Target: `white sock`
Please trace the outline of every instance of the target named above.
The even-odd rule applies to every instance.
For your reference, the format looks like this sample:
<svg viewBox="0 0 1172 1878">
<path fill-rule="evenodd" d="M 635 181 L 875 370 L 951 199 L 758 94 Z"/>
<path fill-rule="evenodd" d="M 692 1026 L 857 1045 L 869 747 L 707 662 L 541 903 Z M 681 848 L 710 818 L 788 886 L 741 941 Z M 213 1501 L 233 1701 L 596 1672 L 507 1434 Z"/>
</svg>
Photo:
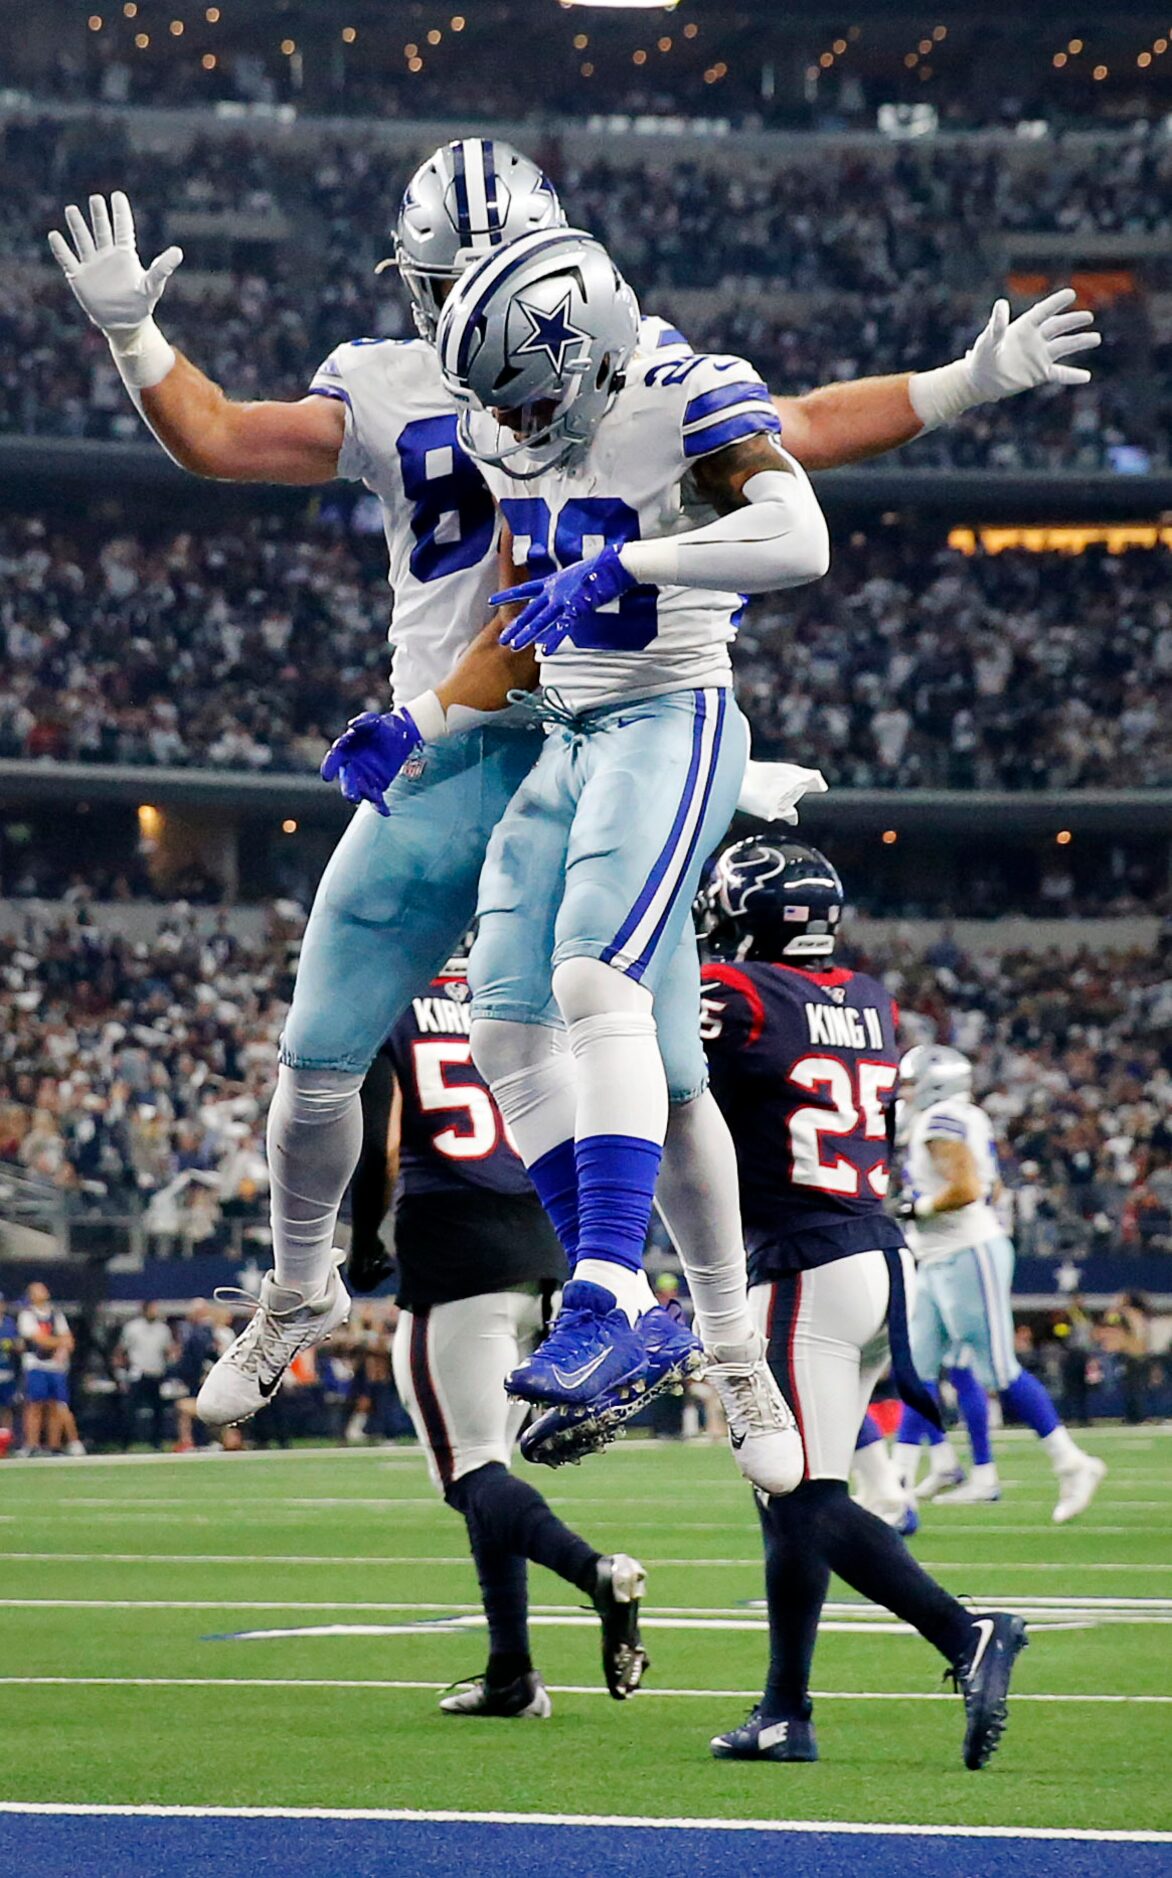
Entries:
<svg viewBox="0 0 1172 1878">
<path fill-rule="evenodd" d="M 1059 1425 L 1048 1435 L 1042 1438 L 1042 1445 L 1048 1454 L 1055 1472 L 1062 1473 L 1080 1464 L 1084 1458 L 1083 1452 L 1063 1425 Z"/>
<path fill-rule="evenodd" d="M 955 1451 L 950 1441 L 946 1439 L 930 1447 L 929 1454 L 929 1472 L 939 1474 L 956 1471 L 959 1465 Z"/>
<path fill-rule="evenodd" d="M 359 1093 L 364 1077 L 358 1072 L 298 1069 L 281 1064 L 267 1123 L 267 1150 L 275 1273 L 278 1283 L 298 1290 L 307 1300 L 319 1297 L 331 1271 L 338 1210 L 362 1148 L 362 1117 Z"/>
<path fill-rule="evenodd" d="M 974 1465 L 971 1471 L 970 1479 L 972 1486 L 983 1489 L 999 1486 L 998 1472 L 995 1462 Z"/>
<path fill-rule="evenodd" d="M 711 1092 L 706 1091 L 691 1102 L 671 1105 L 655 1203 L 680 1257 L 694 1306 L 696 1328 L 705 1346 L 753 1346 L 754 1330 L 748 1307 L 746 1264 L 741 1224 L 735 1148 L 727 1126 Z"/>
<path fill-rule="evenodd" d="M 893 1452 L 893 1459 L 898 1474 L 905 1488 L 909 1489 L 914 1485 L 919 1467 L 920 1455 L 920 1444 L 904 1443 L 896 1443 Z"/>
<path fill-rule="evenodd" d="M 646 1308 L 645 1295 L 649 1288 L 645 1275 L 617 1262 L 593 1258 L 578 1260 L 573 1273 L 573 1282 L 587 1282 L 603 1287 L 614 1295 L 618 1308 L 623 1311 L 633 1325 Z"/>
</svg>

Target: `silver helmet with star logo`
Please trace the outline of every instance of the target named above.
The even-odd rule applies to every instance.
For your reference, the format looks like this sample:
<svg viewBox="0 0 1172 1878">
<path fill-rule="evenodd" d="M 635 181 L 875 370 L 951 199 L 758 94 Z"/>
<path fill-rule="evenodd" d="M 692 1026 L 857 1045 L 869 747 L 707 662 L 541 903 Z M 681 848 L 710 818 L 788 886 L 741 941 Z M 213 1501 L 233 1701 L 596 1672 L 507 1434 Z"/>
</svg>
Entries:
<svg viewBox="0 0 1172 1878">
<path fill-rule="evenodd" d="M 614 398 L 639 337 L 639 309 L 634 295 L 601 243 L 583 231 L 566 229 L 536 232 L 491 255 L 464 274 L 444 304 L 436 344 L 446 385 L 461 408 L 460 439 L 469 453 L 526 481 L 561 466 L 588 446 Z"/>
<path fill-rule="evenodd" d="M 501 139 L 465 138 L 450 143 L 435 151 L 414 173 L 403 196 L 394 231 L 394 254 L 375 269 L 397 268 L 410 294 L 416 326 L 422 336 L 434 342 L 440 309 L 453 281 L 485 255 L 539 229 L 565 226 L 565 216 L 554 188 L 538 164 Z"/>
</svg>

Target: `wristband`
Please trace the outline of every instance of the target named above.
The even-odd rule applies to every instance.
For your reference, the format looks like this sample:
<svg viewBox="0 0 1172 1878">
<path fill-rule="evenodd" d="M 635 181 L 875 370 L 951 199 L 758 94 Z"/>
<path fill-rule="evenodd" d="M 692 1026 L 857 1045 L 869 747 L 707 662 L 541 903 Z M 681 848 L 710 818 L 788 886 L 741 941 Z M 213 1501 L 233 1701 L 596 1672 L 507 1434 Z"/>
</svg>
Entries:
<svg viewBox="0 0 1172 1878">
<path fill-rule="evenodd" d="M 933 429 L 956 418 L 983 401 L 974 390 L 967 359 L 961 359 L 948 365 L 920 373 L 911 374 L 908 384 L 909 399 L 925 430 Z"/>
<path fill-rule="evenodd" d="M 444 739 L 449 733 L 446 710 L 433 689 L 397 708 L 417 730 L 420 740 L 426 743 L 433 743 Z"/>
<path fill-rule="evenodd" d="M 176 353 L 152 318 L 148 317 L 137 328 L 121 328 L 106 334 L 114 362 L 128 390 L 132 393 L 152 388 L 166 378 L 176 363 Z"/>
</svg>

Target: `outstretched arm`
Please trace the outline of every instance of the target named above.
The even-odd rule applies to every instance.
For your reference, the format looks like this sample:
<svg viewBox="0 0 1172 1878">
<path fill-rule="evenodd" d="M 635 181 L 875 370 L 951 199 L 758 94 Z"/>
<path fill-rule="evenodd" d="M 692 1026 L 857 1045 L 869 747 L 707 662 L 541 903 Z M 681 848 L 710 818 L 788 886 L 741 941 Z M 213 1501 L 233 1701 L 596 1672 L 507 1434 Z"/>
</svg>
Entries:
<svg viewBox="0 0 1172 1878">
<path fill-rule="evenodd" d="M 1101 344 L 1101 335 L 1093 329 L 1093 312 L 1072 308 L 1076 295 L 1072 288 L 1056 290 L 1011 322 L 1007 300 L 998 300 L 985 328 L 961 361 L 921 373 L 906 373 L 828 385 L 797 398 L 774 397 L 786 447 L 809 470 L 833 468 L 882 454 L 984 402 L 998 401 L 1043 384 L 1080 385 L 1090 381 L 1088 369 L 1064 362 Z"/>
<path fill-rule="evenodd" d="M 335 401 L 313 396 L 290 402 L 237 403 L 166 340 L 153 316 L 168 280 L 183 259 L 180 248 L 170 247 L 145 269 L 138 255 L 131 209 L 125 194 L 115 192 L 108 207 L 103 196 L 90 197 L 90 223 L 73 204 L 65 212 L 70 241 L 54 230 L 48 243 L 81 307 L 104 334 L 131 399 L 166 451 L 179 465 L 200 475 L 234 481 L 263 481 L 303 486 L 333 479 L 346 428 L 343 410 Z"/>
</svg>

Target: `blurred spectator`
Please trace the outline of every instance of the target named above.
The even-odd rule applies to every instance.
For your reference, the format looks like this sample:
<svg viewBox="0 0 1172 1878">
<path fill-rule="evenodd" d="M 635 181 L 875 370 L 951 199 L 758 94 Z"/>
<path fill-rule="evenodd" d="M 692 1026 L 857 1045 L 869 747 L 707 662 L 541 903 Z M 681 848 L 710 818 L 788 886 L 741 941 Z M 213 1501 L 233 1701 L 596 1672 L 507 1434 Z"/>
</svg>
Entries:
<svg viewBox="0 0 1172 1878">
<path fill-rule="evenodd" d="M 1146 1299 L 1136 1292 L 1123 1292 L 1116 1298 L 1103 1320 L 1102 1346 L 1119 1360 L 1122 1372 L 1125 1421 L 1134 1425 L 1144 1422 L 1148 1414 L 1148 1376 L 1151 1348 L 1151 1314 Z"/>
<path fill-rule="evenodd" d="M 69 1414 L 69 1372 L 74 1340 L 63 1312 L 53 1305 L 48 1287 L 39 1281 L 28 1285 L 25 1304 L 18 1314 L 17 1327 L 23 1348 L 24 1430 L 23 1453 L 33 1455 L 45 1452 L 84 1452 Z"/>
<path fill-rule="evenodd" d="M 169 1324 L 159 1315 L 157 1303 L 147 1299 L 139 1313 L 124 1325 L 120 1340 L 120 1354 L 125 1363 L 127 1388 L 126 1419 L 127 1445 L 136 1438 L 138 1418 L 143 1412 L 150 1418 L 150 1445 L 157 1450 L 163 1446 L 165 1408 L 163 1394 L 163 1382 L 176 1347 Z"/>
<path fill-rule="evenodd" d="M 1094 1324 L 1078 1292 L 1072 1294 L 1062 1317 L 1055 1326 L 1055 1334 L 1060 1340 L 1060 1368 L 1062 1412 L 1064 1421 L 1076 1425 L 1085 1425 L 1089 1419 L 1088 1402 L 1088 1367 L 1095 1345 Z"/>
<path fill-rule="evenodd" d="M 13 1440 L 15 1408 L 18 1387 L 21 1345 L 16 1318 L 9 1308 L 4 1297 L 0 1293 L 0 1459 L 9 1452 Z"/>
</svg>

